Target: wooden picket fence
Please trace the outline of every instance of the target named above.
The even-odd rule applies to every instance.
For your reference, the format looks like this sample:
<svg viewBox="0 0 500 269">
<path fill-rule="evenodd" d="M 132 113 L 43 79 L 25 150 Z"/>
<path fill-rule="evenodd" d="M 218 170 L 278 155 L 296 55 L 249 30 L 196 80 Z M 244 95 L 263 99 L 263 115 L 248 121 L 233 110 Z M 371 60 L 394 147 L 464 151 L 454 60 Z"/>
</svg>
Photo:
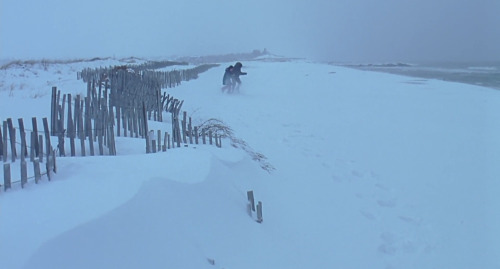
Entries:
<svg viewBox="0 0 500 269">
<path fill-rule="evenodd" d="M 3 168 L 4 174 L 3 186 L 4 191 L 12 187 L 13 183 L 20 183 L 22 188 L 32 179 L 37 183 L 42 180 L 42 176 L 46 176 L 50 182 L 51 176 L 51 172 L 56 172 L 56 150 L 52 149 L 49 130 L 48 119 L 43 117 L 43 123 L 44 131 L 39 133 L 36 117 L 32 117 L 32 130 L 26 129 L 22 118 L 18 119 L 19 135 L 17 136 L 16 128 L 14 128 L 12 119 L 9 118 L 4 121 L 0 130 L 0 154 L 4 163 Z M 20 179 L 12 179 L 11 166 L 18 161 L 20 162 Z M 28 177 L 28 162 L 33 165 L 33 176 Z M 45 163 L 45 172 L 41 172 L 40 163 Z M 29 145 L 26 135 L 29 131 L 30 136 Z"/>
<path fill-rule="evenodd" d="M 177 147 L 181 147 L 183 145 L 187 146 L 189 144 L 205 144 L 214 145 L 217 147 L 222 147 L 222 136 L 207 128 L 202 128 L 200 131 L 197 126 L 193 126 L 191 117 L 187 118 L 187 113 L 183 111 L 183 119 L 179 122 L 179 110 L 174 110 L 172 113 L 172 133 L 164 132 L 162 140 L 162 131 L 157 129 L 156 133 L 151 129 L 146 138 L 146 153 L 154 153 Z"/>
<path fill-rule="evenodd" d="M 16 129 L 11 118 L 3 122 L 3 131 L 0 129 L 0 153 L 4 162 L 4 190 L 11 188 L 13 183 L 21 182 L 21 188 L 33 177 L 36 184 L 45 174 L 50 181 L 50 172 L 56 172 L 56 156 L 72 156 L 117 155 L 115 136 L 133 137 L 145 139 L 146 153 L 155 153 L 183 145 L 204 143 L 221 147 L 222 137 L 206 129 L 198 130 L 197 126 L 193 127 L 191 118 L 184 111 L 181 121 L 180 116 L 183 102 L 161 91 L 162 87 L 173 87 L 182 81 L 196 78 L 198 74 L 216 65 L 203 65 L 192 69 L 181 71 L 159 72 L 144 71 L 130 72 L 130 67 L 118 67 L 102 69 L 86 69 L 78 73 L 78 78 L 87 82 L 87 96 L 64 94 L 56 87 L 52 87 L 50 120 L 43 118 L 43 135 L 39 134 L 36 116 L 32 118 L 32 130 L 25 129 L 23 119 L 18 119 L 19 138 L 21 142 L 17 144 Z M 163 112 L 171 113 L 172 133 L 164 132 L 162 140 L 162 130 L 153 131 L 148 129 L 148 120 L 163 121 Z M 21 179 L 13 180 L 11 176 L 11 163 L 21 160 Z M 33 165 L 34 176 L 28 178 L 26 158 L 29 150 L 29 160 Z M 46 172 L 40 172 L 40 163 L 44 162 L 44 149 L 46 149 Z M 31 131 L 30 145 L 27 144 L 26 135 L 27 131 Z M 57 138 L 57 145 L 52 148 L 51 137 Z M 66 140 L 70 143 L 68 153 L 65 144 Z"/>
</svg>

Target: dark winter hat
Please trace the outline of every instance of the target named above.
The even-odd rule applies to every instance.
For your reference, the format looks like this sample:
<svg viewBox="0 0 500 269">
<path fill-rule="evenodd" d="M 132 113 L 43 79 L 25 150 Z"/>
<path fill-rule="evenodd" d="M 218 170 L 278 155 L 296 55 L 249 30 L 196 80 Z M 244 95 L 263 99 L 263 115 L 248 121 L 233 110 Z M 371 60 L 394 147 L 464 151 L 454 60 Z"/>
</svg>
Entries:
<svg viewBox="0 0 500 269">
<path fill-rule="evenodd" d="M 242 66 L 241 62 L 237 62 L 235 65 L 235 67 L 242 67 Z"/>
</svg>

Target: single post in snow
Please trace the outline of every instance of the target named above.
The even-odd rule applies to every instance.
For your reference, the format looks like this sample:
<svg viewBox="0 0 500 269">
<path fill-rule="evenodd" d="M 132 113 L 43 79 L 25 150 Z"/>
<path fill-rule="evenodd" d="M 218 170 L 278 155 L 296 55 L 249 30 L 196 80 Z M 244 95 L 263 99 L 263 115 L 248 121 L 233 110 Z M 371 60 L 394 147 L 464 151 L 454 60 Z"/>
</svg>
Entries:
<svg viewBox="0 0 500 269">
<path fill-rule="evenodd" d="M 255 210 L 254 195 L 252 189 L 251 191 L 247 191 L 247 198 L 251 207 L 252 211 L 256 211 Z"/>
<path fill-rule="evenodd" d="M 258 223 L 262 223 L 263 219 L 262 212 L 262 203 L 263 202 L 259 201 L 257 207 L 257 221 Z"/>
</svg>

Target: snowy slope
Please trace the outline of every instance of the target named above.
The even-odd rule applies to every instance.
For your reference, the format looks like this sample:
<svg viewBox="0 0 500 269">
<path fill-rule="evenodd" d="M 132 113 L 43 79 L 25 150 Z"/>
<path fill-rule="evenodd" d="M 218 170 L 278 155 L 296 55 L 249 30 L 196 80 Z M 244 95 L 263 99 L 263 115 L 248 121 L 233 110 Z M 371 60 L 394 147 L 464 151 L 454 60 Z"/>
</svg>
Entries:
<svg viewBox="0 0 500 269">
<path fill-rule="evenodd" d="M 244 62 L 243 85 L 239 94 L 227 95 L 220 92 L 222 75 L 227 62 L 202 74 L 198 78 L 166 92 L 186 101 L 183 107 L 198 125 L 210 118 L 220 119 L 233 129 L 235 136 L 248 144 L 248 150 L 264 154 L 275 170 L 268 173 L 242 149 L 232 147 L 226 139 L 221 148 L 200 145 L 174 149 L 165 153 L 144 155 L 143 140 L 117 138 L 117 157 L 58 158 L 58 173 L 52 181 L 0 193 L 0 260 L 9 268 L 500 268 L 500 218 L 499 209 L 500 147 L 500 95 L 497 90 L 427 79 L 416 85 L 412 78 L 349 69 L 297 60 L 288 62 L 260 61 Z M 55 86 L 67 93 L 85 93 L 86 85 L 76 79 L 76 72 L 84 66 L 107 66 L 111 63 L 92 62 L 55 66 L 0 70 L 0 120 L 48 116 L 50 88 Z M 253 189 L 256 199 L 263 202 L 264 220 L 260 225 L 246 212 L 246 193 Z M 168 130 L 169 122 L 153 125 Z"/>
</svg>

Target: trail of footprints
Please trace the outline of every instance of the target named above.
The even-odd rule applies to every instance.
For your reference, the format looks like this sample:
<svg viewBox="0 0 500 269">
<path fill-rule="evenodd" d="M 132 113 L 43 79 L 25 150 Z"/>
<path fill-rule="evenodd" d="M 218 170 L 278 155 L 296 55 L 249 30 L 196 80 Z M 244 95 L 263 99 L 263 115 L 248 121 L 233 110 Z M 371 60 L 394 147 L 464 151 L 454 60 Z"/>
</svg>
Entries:
<svg viewBox="0 0 500 269">
<path fill-rule="evenodd" d="M 356 167 L 356 163 L 352 161 L 336 160 L 332 168 L 329 164 L 324 164 L 325 167 L 329 167 L 332 172 L 332 180 L 340 184 L 350 184 L 349 188 L 357 191 L 353 194 L 358 202 L 359 208 L 353 208 L 353 210 L 358 210 L 362 219 L 369 221 L 380 233 L 379 241 L 375 251 L 389 258 L 398 255 L 416 254 L 420 251 L 428 251 L 430 248 L 425 240 L 425 236 L 426 229 L 421 218 L 413 214 L 409 204 L 405 203 L 403 195 L 398 195 L 397 191 L 384 184 L 377 174 L 371 171 L 364 171 Z"/>
</svg>

